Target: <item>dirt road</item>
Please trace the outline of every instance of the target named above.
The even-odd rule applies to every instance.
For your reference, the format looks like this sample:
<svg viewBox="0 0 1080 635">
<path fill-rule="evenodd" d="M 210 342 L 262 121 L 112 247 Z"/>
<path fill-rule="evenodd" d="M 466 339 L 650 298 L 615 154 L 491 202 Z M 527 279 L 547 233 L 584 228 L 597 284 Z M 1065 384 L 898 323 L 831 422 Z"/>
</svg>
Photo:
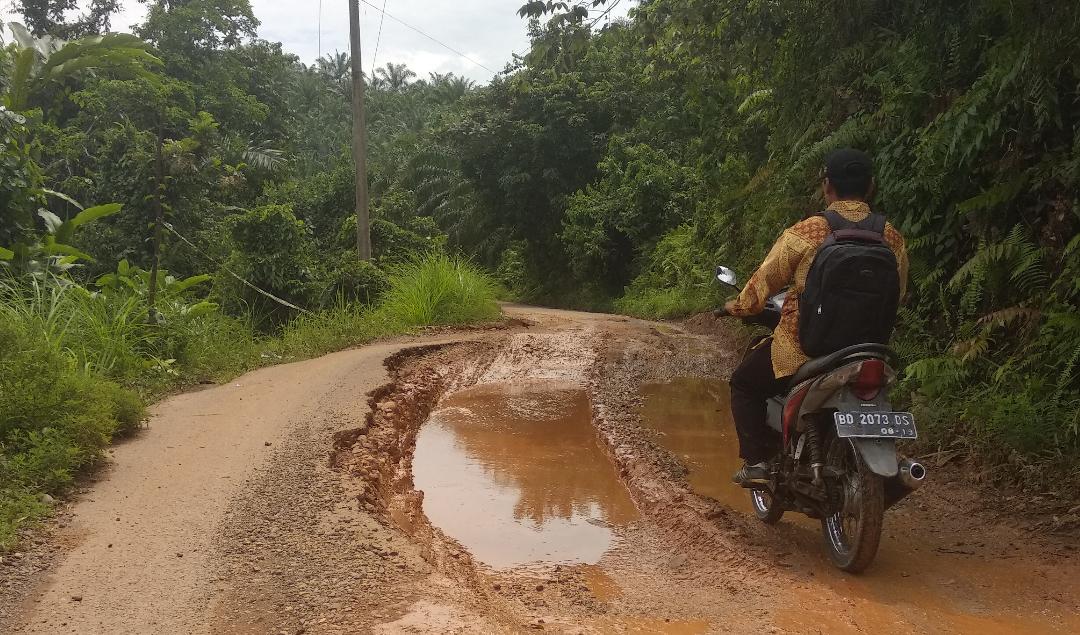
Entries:
<svg viewBox="0 0 1080 635">
<path fill-rule="evenodd" d="M 1013 633 L 1080 632 L 1080 553 L 1069 539 L 1029 534 L 992 511 L 1012 503 L 980 498 L 952 469 L 889 513 L 880 558 L 867 574 L 856 577 L 835 573 L 823 557 L 817 528 L 806 519 L 790 518 L 770 530 L 749 519 L 741 493 L 725 482 L 735 458 L 724 399 L 736 344 L 724 336 L 699 336 L 672 327 L 616 317 L 508 306 L 508 314 L 527 323 L 497 330 L 439 334 L 388 342 L 251 373 L 223 386 L 170 398 L 154 407 L 147 431 L 115 448 L 109 469 L 70 506 L 45 540 L 0 565 L 0 633 L 492 633 L 543 630 L 572 633 Z"/>
</svg>

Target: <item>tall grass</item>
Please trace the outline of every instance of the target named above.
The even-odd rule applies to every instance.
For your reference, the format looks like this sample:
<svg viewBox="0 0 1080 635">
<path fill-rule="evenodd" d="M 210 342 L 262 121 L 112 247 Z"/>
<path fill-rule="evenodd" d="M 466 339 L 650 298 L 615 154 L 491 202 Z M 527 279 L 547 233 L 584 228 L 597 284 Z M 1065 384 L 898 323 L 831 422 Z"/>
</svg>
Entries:
<svg viewBox="0 0 1080 635">
<path fill-rule="evenodd" d="M 269 354 L 275 354 L 284 359 L 296 359 L 316 356 L 362 344 L 394 332 L 390 326 L 375 318 L 374 311 L 364 305 L 340 301 L 333 306 L 317 313 L 305 314 L 293 319 L 283 327 L 280 337 L 274 344 Z"/>
<path fill-rule="evenodd" d="M 405 328 L 427 325 L 455 325 L 496 319 L 500 313 L 496 300 L 499 288 L 494 280 L 468 260 L 440 253 L 432 253 L 413 260 L 390 273 L 391 288 L 378 310 L 382 317 Z"/>
</svg>

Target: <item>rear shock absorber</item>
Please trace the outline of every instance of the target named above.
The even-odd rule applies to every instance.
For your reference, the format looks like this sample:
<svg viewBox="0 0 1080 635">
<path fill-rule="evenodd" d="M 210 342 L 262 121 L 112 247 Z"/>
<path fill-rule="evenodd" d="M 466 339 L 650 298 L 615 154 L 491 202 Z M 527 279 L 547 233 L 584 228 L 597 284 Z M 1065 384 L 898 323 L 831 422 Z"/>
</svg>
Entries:
<svg viewBox="0 0 1080 635">
<path fill-rule="evenodd" d="M 820 439 L 819 423 L 815 418 L 809 422 L 805 433 L 806 439 L 806 446 L 809 454 L 813 476 L 813 483 L 815 487 L 821 487 L 823 484 L 822 472 L 823 473 L 824 464 Z"/>
</svg>

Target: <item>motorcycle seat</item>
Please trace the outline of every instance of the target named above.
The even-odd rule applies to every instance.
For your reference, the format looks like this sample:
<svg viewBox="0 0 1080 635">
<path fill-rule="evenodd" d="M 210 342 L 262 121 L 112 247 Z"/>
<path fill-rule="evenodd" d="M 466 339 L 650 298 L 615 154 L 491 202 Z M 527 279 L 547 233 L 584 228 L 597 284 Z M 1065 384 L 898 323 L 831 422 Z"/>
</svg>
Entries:
<svg viewBox="0 0 1080 635">
<path fill-rule="evenodd" d="M 823 374 L 859 359 L 876 358 L 884 359 L 888 364 L 895 366 L 897 362 L 896 354 L 885 345 L 876 343 L 866 343 L 845 348 L 824 357 L 813 359 L 804 364 L 792 378 L 790 385 L 795 386 L 809 379 Z"/>
</svg>

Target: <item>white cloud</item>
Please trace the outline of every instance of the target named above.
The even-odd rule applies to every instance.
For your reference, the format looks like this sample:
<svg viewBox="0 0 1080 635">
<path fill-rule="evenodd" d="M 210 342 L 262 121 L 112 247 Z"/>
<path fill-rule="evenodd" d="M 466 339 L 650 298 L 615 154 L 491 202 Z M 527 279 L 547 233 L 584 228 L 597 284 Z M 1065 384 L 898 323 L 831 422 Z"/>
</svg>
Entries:
<svg viewBox="0 0 1080 635">
<path fill-rule="evenodd" d="M 515 14 L 524 0 L 386 0 L 386 12 L 415 27 L 494 71 L 501 71 L 514 52 L 523 53 L 529 47 L 525 22 Z M 422 78 L 430 72 L 452 72 L 465 75 L 479 82 L 487 82 L 493 73 L 467 60 L 388 17 L 383 20 L 381 42 L 375 56 L 381 12 L 361 0 L 361 34 L 365 69 L 370 69 L 373 61 L 380 66 L 388 62 L 405 63 Z M 282 42 L 287 50 L 310 64 L 320 52 L 319 0 L 251 0 L 254 11 L 262 24 L 258 34 L 264 39 Z M 322 0 L 321 33 L 321 50 L 323 54 L 349 50 L 348 0 Z M 143 19 L 146 7 L 133 0 L 124 0 L 122 12 L 113 18 L 113 27 L 118 30 L 128 30 Z M 634 1 L 623 0 L 610 16 L 623 16 Z M 18 19 L 7 2 L 5 11 L 0 12 L 4 20 Z M 381 8 L 384 0 L 368 0 L 371 4 Z"/>
</svg>

